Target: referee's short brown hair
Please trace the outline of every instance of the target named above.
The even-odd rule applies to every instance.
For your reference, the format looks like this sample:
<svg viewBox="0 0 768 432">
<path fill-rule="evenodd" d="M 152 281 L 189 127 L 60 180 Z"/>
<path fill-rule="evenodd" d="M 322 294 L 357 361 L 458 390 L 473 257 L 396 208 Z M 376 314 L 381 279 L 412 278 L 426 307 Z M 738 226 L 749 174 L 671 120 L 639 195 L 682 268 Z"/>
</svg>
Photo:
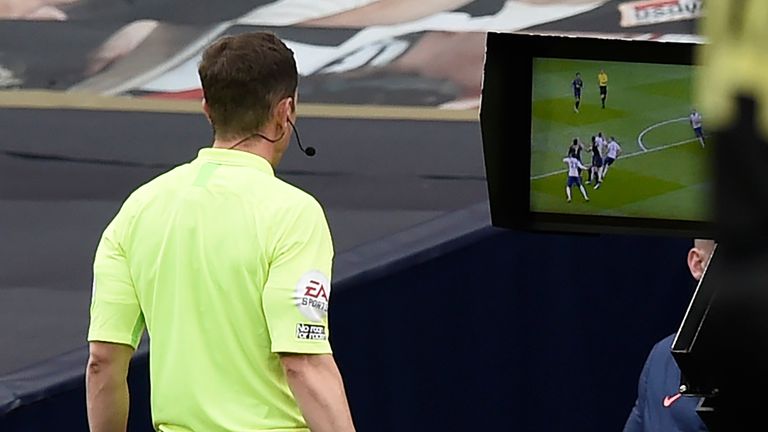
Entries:
<svg viewBox="0 0 768 432">
<path fill-rule="evenodd" d="M 220 38 L 206 49 L 198 69 L 205 99 L 208 106 L 208 113 L 217 139 L 232 139 L 259 131 L 266 123 L 275 104 L 285 98 L 294 96 L 298 83 L 298 74 L 293 52 L 274 34 L 266 32 L 251 32 L 242 34 Z"/>
</svg>

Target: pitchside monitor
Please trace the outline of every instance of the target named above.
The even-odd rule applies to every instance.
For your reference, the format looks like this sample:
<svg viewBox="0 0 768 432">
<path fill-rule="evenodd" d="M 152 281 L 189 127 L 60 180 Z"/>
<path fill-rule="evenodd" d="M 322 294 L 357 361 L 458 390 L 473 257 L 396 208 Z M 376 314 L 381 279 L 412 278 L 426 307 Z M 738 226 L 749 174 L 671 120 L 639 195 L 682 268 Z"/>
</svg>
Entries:
<svg viewBox="0 0 768 432">
<path fill-rule="evenodd" d="M 594 232 L 661 233 L 685 236 L 706 235 L 710 232 L 711 181 L 709 155 L 714 144 L 707 139 L 706 114 L 693 105 L 693 78 L 697 68 L 692 62 L 695 44 L 492 33 L 488 35 L 481 117 L 487 177 L 494 225 L 509 228 Z"/>
</svg>

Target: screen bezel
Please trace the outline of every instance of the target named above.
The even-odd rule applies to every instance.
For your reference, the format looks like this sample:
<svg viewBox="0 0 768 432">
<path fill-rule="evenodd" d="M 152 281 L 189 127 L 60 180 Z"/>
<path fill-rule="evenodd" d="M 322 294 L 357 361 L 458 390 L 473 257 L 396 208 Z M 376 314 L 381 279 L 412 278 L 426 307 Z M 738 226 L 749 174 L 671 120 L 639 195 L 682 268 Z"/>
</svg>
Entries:
<svg viewBox="0 0 768 432">
<path fill-rule="evenodd" d="M 531 154 L 533 75 L 533 58 L 544 58 L 680 65 L 694 66 L 695 43 L 687 43 L 532 34 L 489 33 L 487 37 L 481 109 L 480 114 L 487 182 L 491 208 L 492 224 L 497 227 L 541 231 L 593 233 L 654 234 L 690 237 L 705 237 L 712 234 L 712 221 L 702 221 L 537 212 L 531 209 Z"/>
</svg>

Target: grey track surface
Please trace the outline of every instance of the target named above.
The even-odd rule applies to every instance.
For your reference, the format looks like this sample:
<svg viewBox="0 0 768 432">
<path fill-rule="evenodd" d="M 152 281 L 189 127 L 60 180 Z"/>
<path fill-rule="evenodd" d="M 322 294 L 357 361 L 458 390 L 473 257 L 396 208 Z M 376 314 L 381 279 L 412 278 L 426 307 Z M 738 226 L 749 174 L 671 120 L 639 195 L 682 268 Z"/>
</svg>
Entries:
<svg viewBox="0 0 768 432">
<path fill-rule="evenodd" d="M 0 238 L 0 376 L 84 345 L 91 283 L 91 261 L 98 237 L 125 197 L 137 186 L 175 165 L 194 158 L 198 149 L 210 145 L 210 131 L 202 115 L 85 111 L 5 109 L 0 114 Z M 479 123 L 463 122 L 322 119 L 301 119 L 298 125 L 304 145 L 312 145 L 319 151 L 315 158 L 306 158 L 295 148 L 290 148 L 278 172 L 280 177 L 312 193 L 325 206 L 338 254 L 362 244 L 383 238 L 446 213 L 486 200 Z"/>
</svg>

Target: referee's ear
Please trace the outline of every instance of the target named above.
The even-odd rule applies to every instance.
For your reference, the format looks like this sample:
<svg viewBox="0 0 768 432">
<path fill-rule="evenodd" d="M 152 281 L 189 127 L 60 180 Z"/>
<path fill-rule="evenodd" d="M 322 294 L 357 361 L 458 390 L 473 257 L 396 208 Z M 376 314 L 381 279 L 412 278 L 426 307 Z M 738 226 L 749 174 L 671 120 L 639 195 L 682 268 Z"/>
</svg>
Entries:
<svg viewBox="0 0 768 432">
<path fill-rule="evenodd" d="M 276 109 L 276 114 L 275 118 L 280 125 L 284 128 L 288 128 L 288 123 L 291 122 L 295 111 L 295 105 L 293 97 L 286 97 L 278 102 Z"/>
<path fill-rule="evenodd" d="M 210 112 L 210 108 L 205 98 L 203 98 L 201 102 L 202 106 L 202 109 L 208 121 L 212 124 Z"/>
</svg>

